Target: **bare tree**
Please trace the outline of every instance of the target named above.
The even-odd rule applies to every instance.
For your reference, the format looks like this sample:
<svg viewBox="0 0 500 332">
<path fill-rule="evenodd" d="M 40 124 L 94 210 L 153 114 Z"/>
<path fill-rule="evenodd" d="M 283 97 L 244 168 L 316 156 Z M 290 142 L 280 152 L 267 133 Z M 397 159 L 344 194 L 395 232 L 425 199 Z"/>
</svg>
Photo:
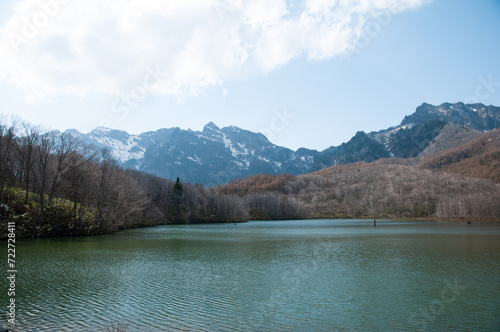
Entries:
<svg viewBox="0 0 500 332">
<path fill-rule="evenodd" d="M 53 132 L 48 132 L 40 136 L 38 145 L 36 147 L 36 169 L 34 173 L 38 189 L 37 192 L 39 196 L 40 221 L 44 221 L 45 203 L 45 196 L 48 190 L 48 187 L 54 174 L 52 166 L 52 162 L 55 157 L 53 153 L 55 145 L 55 136 Z"/>
<path fill-rule="evenodd" d="M 50 204 L 65 175 L 70 171 L 71 167 L 78 167 L 77 165 L 81 163 L 85 158 L 83 151 L 84 147 L 82 143 L 71 135 L 63 132 L 62 134 L 58 135 L 54 150 L 55 158 L 55 168 L 54 166 L 55 173 L 52 179 L 52 182 L 50 186 L 49 199 Z"/>
<path fill-rule="evenodd" d="M 115 163 L 111 156 L 107 150 L 101 151 L 102 155 L 102 161 L 99 170 L 98 190 L 97 197 L 97 220 L 100 228 L 103 229 L 105 228 L 107 221 L 106 214 L 109 209 L 111 194 L 111 181 L 113 174 L 115 170 Z"/>
<path fill-rule="evenodd" d="M 17 124 L 15 120 L 13 122 L 10 126 L 6 124 L 6 121 L 1 121 L 0 124 L 0 193 L 2 193 L 5 185 L 14 176 L 14 172 L 13 165 L 15 162 L 14 156 L 15 142 L 17 128 Z"/>
<path fill-rule="evenodd" d="M 18 145 L 20 157 L 20 170 L 19 175 L 21 183 L 24 183 L 25 189 L 25 204 L 28 204 L 30 185 L 31 176 L 33 164 L 34 152 L 39 140 L 39 129 L 28 124 L 24 122 L 22 126 L 24 131 L 23 135 L 20 141 L 21 145 Z"/>
<path fill-rule="evenodd" d="M 90 204 L 90 200 L 88 197 L 92 197 L 93 183 L 93 174 L 97 173 L 98 164 L 94 163 L 95 153 L 91 148 L 82 144 L 78 146 L 78 150 L 71 151 L 66 157 L 66 166 L 64 172 L 60 172 L 65 176 L 61 176 L 61 182 L 66 179 L 69 190 L 68 196 L 73 203 L 73 223 L 76 224 L 79 219 L 79 232 L 82 232 L 82 206 L 84 203 L 86 197 Z M 60 183 L 55 185 L 59 187 Z M 80 207 L 80 213 L 77 212 Z"/>
</svg>

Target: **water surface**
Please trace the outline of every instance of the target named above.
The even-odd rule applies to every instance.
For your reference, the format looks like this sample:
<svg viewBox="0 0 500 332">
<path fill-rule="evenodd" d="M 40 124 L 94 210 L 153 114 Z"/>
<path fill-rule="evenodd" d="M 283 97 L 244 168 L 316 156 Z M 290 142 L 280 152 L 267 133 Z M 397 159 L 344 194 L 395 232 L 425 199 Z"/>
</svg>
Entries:
<svg viewBox="0 0 500 332">
<path fill-rule="evenodd" d="M 403 331 L 407 330 L 500 331 L 500 224 L 468 224 L 464 222 L 380 221 L 373 228 L 373 221 L 359 220 L 304 220 L 297 221 L 252 222 L 237 224 L 166 226 L 129 230 L 101 237 L 24 240 L 17 243 L 17 318 L 19 331 L 96 331 L 112 323 L 127 322 L 129 331 L 263 331 Z M 0 299 L 5 305 L 8 301 L 6 292 L 2 292 Z"/>
</svg>

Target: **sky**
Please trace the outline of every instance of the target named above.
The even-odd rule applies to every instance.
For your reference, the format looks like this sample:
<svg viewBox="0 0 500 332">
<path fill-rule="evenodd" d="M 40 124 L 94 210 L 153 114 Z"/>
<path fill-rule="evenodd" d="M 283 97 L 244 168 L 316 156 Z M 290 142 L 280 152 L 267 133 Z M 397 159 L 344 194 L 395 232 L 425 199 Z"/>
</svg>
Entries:
<svg viewBox="0 0 500 332">
<path fill-rule="evenodd" d="M 447 102 L 481 103 L 500 107 L 500 1 L 496 0 L 303 0 L 48 0 L 1 0 L 0 6 L 0 112 L 5 120 L 13 116 L 47 129 L 90 131 L 100 126 L 127 131 L 132 134 L 172 127 L 200 130 L 211 121 L 220 127 L 234 126 L 265 134 L 271 142 L 296 150 L 301 147 L 320 150 L 346 142 L 358 131 L 372 132 L 397 125 L 424 102 L 436 105 Z"/>
</svg>

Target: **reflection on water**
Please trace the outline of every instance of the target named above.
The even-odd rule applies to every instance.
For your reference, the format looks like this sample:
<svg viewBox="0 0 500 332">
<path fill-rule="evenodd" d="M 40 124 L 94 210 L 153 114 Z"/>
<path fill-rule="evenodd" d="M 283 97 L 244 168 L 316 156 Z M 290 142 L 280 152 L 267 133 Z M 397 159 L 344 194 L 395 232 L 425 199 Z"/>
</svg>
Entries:
<svg viewBox="0 0 500 332">
<path fill-rule="evenodd" d="M 18 242 L 17 318 L 19 330 L 45 331 L 64 330 L 98 331 L 100 327 L 123 321 L 129 323 L 129 331 L 171 331 L 180 330 L 203 331 L 290 331 L 351 331 L 450 330 L 459 331 L 500 330 L 500 225 L 432 222 L 410 222 L 380 221 L 373 228 L 373 221 L 353 220 L 305 220 L 301 221 L 255 222 L 240 224 L 169 226 L 124 231 L 113 235 L 86 238 L 26 240 Z M 1 301 L 6 304 L 7 294 L 1 293 Z"/>
</svg>

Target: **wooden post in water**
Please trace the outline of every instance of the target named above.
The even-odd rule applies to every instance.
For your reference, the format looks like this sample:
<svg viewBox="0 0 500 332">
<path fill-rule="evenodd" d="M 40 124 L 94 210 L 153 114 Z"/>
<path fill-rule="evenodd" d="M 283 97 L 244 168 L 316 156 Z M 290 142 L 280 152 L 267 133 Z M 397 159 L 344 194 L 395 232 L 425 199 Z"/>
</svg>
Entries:
<svg viewBox="0 0 500 332">
<path fill-rule="evenodd" d="M 374 219 L 374 227 L 376 227 L 376 219 Z"/>
</svg>

